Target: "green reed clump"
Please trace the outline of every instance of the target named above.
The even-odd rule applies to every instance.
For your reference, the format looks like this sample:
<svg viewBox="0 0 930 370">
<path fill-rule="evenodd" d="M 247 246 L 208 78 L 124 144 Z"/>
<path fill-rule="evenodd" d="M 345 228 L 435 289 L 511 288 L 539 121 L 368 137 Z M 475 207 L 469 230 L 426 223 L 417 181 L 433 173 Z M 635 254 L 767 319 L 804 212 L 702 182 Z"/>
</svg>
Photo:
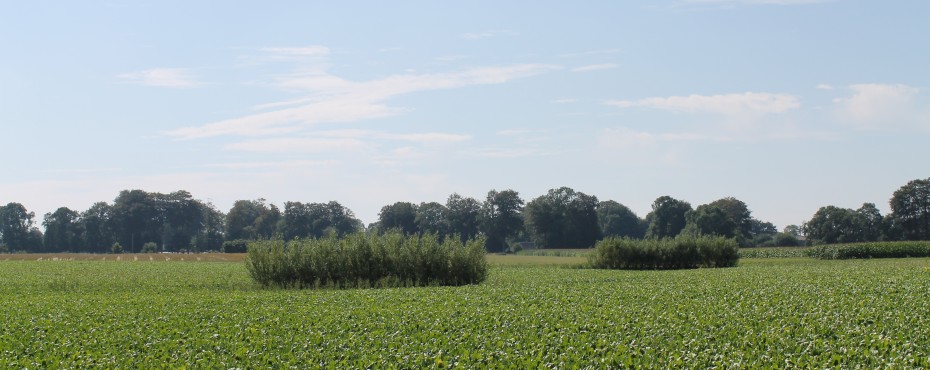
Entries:
<svg viewBox="0 0 930 370">
<path fill-rule="evenodd" d="M 823 259 L 851 259 L 874 258 L 897 258 L 920 257 L 930 257 L 930 241 L 894 241 L 890 242 L 874 242 L 843 244 L 821 245 L 813 247 L 808 251 L 811 257 Z"/>
<path fill-rule="evenodd" d="M 651 269 L 686 269 L 702 267 L 728 267 L 735 266 L 739 260 L 738 245 L 735 240 L 721 237 L 686 237 L 682 236 L 677 238 L 636 240 L 627 238 L 607 238 L 598 242 L 593 252 L 589 257 L 589 263 L 593 268 L 646 270 Z"/>
<path fill-rule="evenodd" d="M 330 287 L 335 288 L 415 286 L 437 285 L 454 286 L 480 283 L 486 279 L 488 270 L 483 239 L 475 239 L 463 242 L 457 237 L 448 237 L 442 240 L 435 234 L 406 236 L 398 232 L 389 232 L 381 235 L 358 233 L 343 237 L 331 236 L 325 238 L 296 240 L 291 241 L 275 240 L 256 241 L 249 244 L 246 264 L 251 277 L 263 286 L 306 288 Z"/>
</svg>

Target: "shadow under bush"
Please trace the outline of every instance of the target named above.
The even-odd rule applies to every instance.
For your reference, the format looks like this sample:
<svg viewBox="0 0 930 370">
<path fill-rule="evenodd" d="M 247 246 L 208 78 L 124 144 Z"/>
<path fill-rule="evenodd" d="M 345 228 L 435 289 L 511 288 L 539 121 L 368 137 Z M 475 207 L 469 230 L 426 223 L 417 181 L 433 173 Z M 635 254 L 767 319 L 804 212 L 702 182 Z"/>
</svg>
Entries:
<svg viewBox="0 0 930 370">
<path fill-rule="evenodd" d="M 250 276 L 261 285 L 290 288 L 354 288 L 440 285 L 453 286 L 481 283 L 486 279 L 488 270 L 483 239 L 475 239 L 463 242 L 457 237 L 448 237 L 441 241 L 437 235 L 405 236 L 398 232 L 390 232 L 382 235 L 358 233 L 341 238 L 334 236 L 324 238 L 288 241 L 276 240 L 257 241 L 249 243 L 246 263 Z"/>
<path fill-rule="evenodd" d="M 728 267 L 735 266 L 739 260 L 738 245 L 735 240 L 721 237 L 681 237 L 665 239 L 653 239 L 637 240 L 626 238 L 615 238 L 611 237 L 598 242 L 593 252 L 589 257 L 589 263 L 593 268 L 646 270 L 657 269 L 686 269 L 702 267 Z"/>
</svg>

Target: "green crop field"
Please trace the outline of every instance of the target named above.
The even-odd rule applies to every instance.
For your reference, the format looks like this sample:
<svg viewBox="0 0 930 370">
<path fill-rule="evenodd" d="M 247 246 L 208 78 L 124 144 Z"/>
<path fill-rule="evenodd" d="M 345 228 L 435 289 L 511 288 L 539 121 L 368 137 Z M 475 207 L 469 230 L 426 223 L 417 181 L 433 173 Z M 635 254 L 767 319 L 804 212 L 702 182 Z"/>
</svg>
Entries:
<svg viewBox="0 0 930 370">
<path fill-rule="evenodd" d="M 534 256 L 490 256 L 492 266 L 487 282 L 475 286 L 341 290 L 301 290 L 261 289 L 250 279 L 242 262 L 182 262 L 126 256 L 116 260 L 6 260 L 0 255 L 0 368 L 413 368 L 612 368 L 625 367 L 680 368 L 735 367 L 748 368 L 928 368 L 930 359 L 930 259 L 835 260 L 793 259 L 744 259 L 734 268 L 663 271 L 614 271 L 571 268 L 578 258 Z M 558 258 L 569 258 L 561 267 Z"/>
</svg>

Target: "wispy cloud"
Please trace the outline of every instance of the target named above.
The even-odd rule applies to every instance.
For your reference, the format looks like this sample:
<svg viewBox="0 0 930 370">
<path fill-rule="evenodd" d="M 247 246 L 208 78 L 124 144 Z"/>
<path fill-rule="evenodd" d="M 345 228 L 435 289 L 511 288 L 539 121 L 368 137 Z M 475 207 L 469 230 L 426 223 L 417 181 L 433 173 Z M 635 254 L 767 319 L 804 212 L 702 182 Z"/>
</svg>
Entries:
<svg viewBox="0 0 930 370">
<path fill-rule="evenodd" d="M 598 136 L 598 146 L 606 148 L 631 148 L 651 146 L 661 142 L 681 142 L 711 140 L 724 141 L 727 139 L 718 138 L 714 138 L 705 134 L 681 132 L 675 133 L 656 133 L 641 131 L 635 131 L 625 127 L 618 128 L 607 128 L 602 130 Z"/>
<path fill-rule="evenodd" d="M 368 139 L 391 140 L 414 142 L 424 144 L 440 144 L 466 141 L 471 139 L 470 135 L 457 134 L 433 132 L 421 133 L 392 133 L 368 130 L 349 129 L 345 130 L 331 130 L 312 133 L 312 136 L 351 139 Z"/>
<path fill-rule="evenodd" d="M 489 38 L 502 35 L 511 36 L 516 35 L 516 32 L 511 30 L 503 29 L 501 30 L 490 30 L 479 32 L 475 32 L 465 33 L 461 35 L 462 38 L 468 40 L 475 40 Z"/>
<path fill-rule="evenodd" d="M 783 112 L 800 107 L 800 102 L 796 97 L 788 94 L 780 94 L 747 92 L 740 94 L 705 95 L 672 96 L 668 97 L 655 97 L 637 100 L 610 100 L 606 104 L 622 108 L 628 108 L 639 107 L 690 113 L 708 113 L 736 117 L 757 116 L 767 114 Z"/>
<path fill-rule="evenodd" d="M 125 73 L 116 76 L 120 79 L 130 83 L 146 86 L 174 88 L 190 88 L 199 86 L 200 84 L 195 77 L 191 74 L 189 70 L 181 68 L 155 68 L 137 72 Z"/>
<path fill-rule="evenodd" d="M 930 109 L 920 106 L 918 99 L 920 89 L 902 84 L 856 84 L 848 87 L 854 94 L 846 98 L 838 98 L 834 100 L 836 111 L 842 123 L 848 124 L 861 129 L 874 129 L 917 128 L 930 129 Z"/>
<path fill-rule="evenodd" d="M 832 85 L 824 83 L 823 83 L 816 85 L 816 88 L 822 90 L 833 90 L 834 88 Z"/>
<path fill-rule="evenodd" d="M 391 116 L 403 113 L 406 109 L 387 106 L 387 101 L 396 96 L 416 92 L 458 88 L 466 86 L 500 84 L 516 79 L 529 77 L 555 70 L 558 66 L 538 64 L 520 64 L 507 66 L 476 68 L 447 73 L 421 74 L 401 74 L 370 81 L 359 82 L 349 81 L 327 73 L 300 74 L 278 78 L 276 86 L 312 93 L 303 98 L 263 105 L 261 108 L 274 110 L 198 126 L 186 127 L 166 132 L 171 136 L 181 139 L 192 139 L 227 135 L 242 136 L 256 136 L 275 135 L 298 132 L 319 123 L 350 122 Z"/>
<path fill-rule="evenodd" d="M 574 98 L 561 98 L 557 99 L 551 100 L 552 103 L 561 104 L 567 104 L 574 103 L 578 101 L 578 99 Z"/>
<path fill-rule="evenodd" d="M 363 141 L 355 139 L 320 138 L 275 138 L 271 139 L 250 140 L 226 145 L 226 149 L 241 151 L 267 153 L 312 153 L 335 152 L 356 152 L 369 149 L 369 145 Z"/>
<path fill-rule="evenodd" d="M 235 170 L 264 169 L 297 169 L 311 167 L 318 167 L 333 166 L 340 162 L 333 160 L 288 160 L 284 161 L 263 162 L 259 161 L 245 162 L 234 162 L 207 164 L 203 167 Z"/>
<path fill-rule="evenodd" d="M 605 64 L 595 64 L 578 67 L 572 69 L 573 72 L 586 72 L 602 70 L 613 69 L 620 67 L 617 64 L 607 63 Z"/>
</svg>

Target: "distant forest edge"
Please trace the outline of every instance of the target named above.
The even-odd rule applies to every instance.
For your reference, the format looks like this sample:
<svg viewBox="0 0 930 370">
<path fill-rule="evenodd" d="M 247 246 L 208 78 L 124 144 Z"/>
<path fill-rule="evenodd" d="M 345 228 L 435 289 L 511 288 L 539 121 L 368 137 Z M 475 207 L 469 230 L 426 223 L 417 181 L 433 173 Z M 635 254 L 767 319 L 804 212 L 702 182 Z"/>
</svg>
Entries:
<svg viewBox="0 0 930 370">
<path fill-rule="evenodd" d="M 625 206 L 613 200 L 599 201 L 597 197 L 563 187 L 552 190 L 526 203 L 515 190 L 490 190 L 483 201 L 457 194 L 450 195 L 444 204 L 436 202 L 411 203 L 398 202 L 382 207 L 378 221 L 365 226 L 348 208 L 335 201 L 324 203 L 285 202 L 283 210 L 263 199 L 238 201 L 225 213 L 182 190 L 167 194 L 137 190 L 122 190 L 112 203 L 99 202 L 82 212 L 63 207 L 44 215 L 42 232 L 36 225 L 35 215 L 19 203 L 12 202 L 0 207 L 0 253 L 20 252 L 39 253 L 72 252 L 93 253 L 207 251 L 243 252 L 246 240 L 273 239 L 318 238 L 333 234 L 341 236 L 361 232 L 381 233 L 387 230 L 398 230 L 405 234 L 457 235 L 464 240 L 482 236 L 488 252 L 507 252 L 531 248 L 590 248 L 603 238 L 660 239 L 680 236 L 716 236 L 734 239 L 740 247 L 813 245 L 881 241 L 930 240 L 930 182 L 930 178 L 913 180 L 895 191 L 890 201 L 891 213 L 883 216 L 873 203 L 865 203 L 857 210 L 824 205 L 803 225 L 789 225 L 780 231 L 773 224 L 756 219 L 744 202 L 732 197 L 723 198 L 694 208 L 686 201 L 662 195 L 653 202 L 651 212 L 642 218 Z"/>
</svg>

